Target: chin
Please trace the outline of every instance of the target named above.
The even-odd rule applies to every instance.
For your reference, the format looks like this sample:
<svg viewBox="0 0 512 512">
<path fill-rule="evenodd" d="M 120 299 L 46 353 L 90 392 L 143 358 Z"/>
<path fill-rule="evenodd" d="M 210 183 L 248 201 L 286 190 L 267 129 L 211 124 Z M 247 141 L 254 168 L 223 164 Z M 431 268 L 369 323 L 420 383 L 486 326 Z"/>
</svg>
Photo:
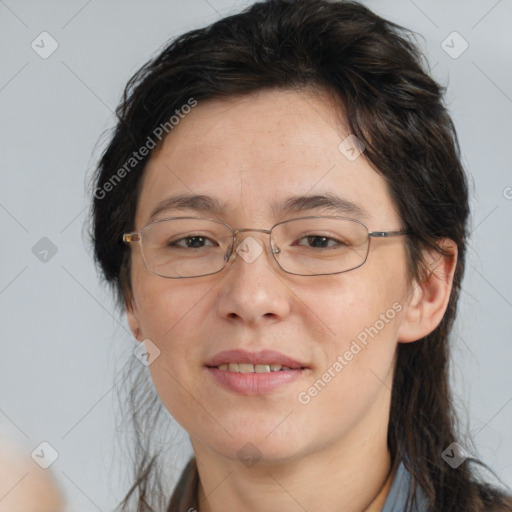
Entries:
<svg viewBox="0 0 512 512">
<path fill-rule="evenodd" d="M 247 437 L 234 440 L 230 446 L 225 446 L 217 447 L 219 453 L 226 458 L 242 464 L 249 468 L 257 464 L 261 467 L 263 465 L 277 465 L 293 461 L 293 460 L 300 459 L 302 450 L 298 450 L 298 446 L 285 446 L 281 443 L 272 443 L 255 440 L 251 440 Z"/>
<path fill-rule="evenodd" d="M 225 425 L 229 433 L 217 428 L 214 435 L 212 428 L 200 433 L 201 442 L 220 455 L 228 459 L 241 462 L 249 467 L 254 463 L 277 464 L 298 459 L 308 451 L 304 445 L 305 441 L 304 431 L 292 433 L 291 432 L 279 433 L 275 430 L 272 432 L 283 418 L 281 417 L 272 423 L 272 427 L 268 428 L 267 424 L 255 423 L 238 427 Z"/>
</svg>

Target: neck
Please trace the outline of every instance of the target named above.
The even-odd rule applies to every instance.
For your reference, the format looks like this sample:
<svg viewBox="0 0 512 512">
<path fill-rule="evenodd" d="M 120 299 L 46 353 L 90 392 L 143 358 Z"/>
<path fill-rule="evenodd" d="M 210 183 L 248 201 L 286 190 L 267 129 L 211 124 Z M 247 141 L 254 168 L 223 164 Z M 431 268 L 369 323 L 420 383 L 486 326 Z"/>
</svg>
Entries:
<svg viewBox="0 0 512 512">
<path fill-rule="evenodd" d="M 381 489 L 376 497 L 365 511 L 366 512 L 378 512 L 382 511 L 384 505 L 392 483 L 396 470 L 390 470 L 387 478 Z"/>
</svg>

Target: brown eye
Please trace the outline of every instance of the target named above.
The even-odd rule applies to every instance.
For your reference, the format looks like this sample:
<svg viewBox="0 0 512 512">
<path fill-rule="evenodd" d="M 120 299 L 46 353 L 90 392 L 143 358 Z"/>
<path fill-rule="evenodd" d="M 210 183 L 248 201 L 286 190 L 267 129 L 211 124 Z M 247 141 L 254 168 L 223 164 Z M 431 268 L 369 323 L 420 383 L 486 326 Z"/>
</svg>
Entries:
<svg viewBox="0 0 512 512">
<path fill-rule="evenodd" d="M 308 235 L 300 240 L 307 240 L 307 248 L 320 248 L 318 249 L 327 248 L 331 248 L 335 247 L 346 246 L 346 244 L 337 240 L 333 238 L 320 235 Z M 301 244 L 294 244 L 295 245 L 303 245 Z"/>
<path fill-rule="evenodd" d="M 189 248 L 200 248 L 208 246 L 207 242 L 210 242 L 209 246 L 216 246 L 216 244 L 206 237 L 200 236 L 192 236 L 183 238 L 169 244 L 170 247 L 175 246 Z M 184 244 L 181 243 L 184 242 Z"/>
</svg>

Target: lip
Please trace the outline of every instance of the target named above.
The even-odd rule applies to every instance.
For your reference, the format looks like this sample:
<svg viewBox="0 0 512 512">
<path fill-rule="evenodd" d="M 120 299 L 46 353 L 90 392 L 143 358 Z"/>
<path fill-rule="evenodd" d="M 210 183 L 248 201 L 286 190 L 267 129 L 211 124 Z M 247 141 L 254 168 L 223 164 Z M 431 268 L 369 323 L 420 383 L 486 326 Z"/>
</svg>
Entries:
<svg viewBox="0 0 512 512">
<path fill-rule="evenodd" d="M 271 350 L 264 350 L 257 352 L 250 352 L 238 349 L 233 350 L 229 350 L 218 353 L 206 362 L 205 366 L 212 368 L 213 367 L 217 367 L 221 364 L 230 363 L 238 363 L 265 364 L 275 363 L 296 370 L 307 368 L 305 364 L 298 361 L 277 351 Z"/>
<path fill-rule="evenodd" d="M 229 350 L 218 353 L 205 364 L 207 370 L 218 384 L 233 392 L 244 395 L 260 395 L 270 393 L 292 382 L 301 376 L 308 367 L 304 364 L 279 352 L 272 350 L 263 350 L 256 353 L 239 350 Z M 246 373 L 232 372 L 228 370 L 220 370 L 217 366 L 228 363 L 274 364 L 276 363 L 291 369 L 262 373 Z"/>
</svg>

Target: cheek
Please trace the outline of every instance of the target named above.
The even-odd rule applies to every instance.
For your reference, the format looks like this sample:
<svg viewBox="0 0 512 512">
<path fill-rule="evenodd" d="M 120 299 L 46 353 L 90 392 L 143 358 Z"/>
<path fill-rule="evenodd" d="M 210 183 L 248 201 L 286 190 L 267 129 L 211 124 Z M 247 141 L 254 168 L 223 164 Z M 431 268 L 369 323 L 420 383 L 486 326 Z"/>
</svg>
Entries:
<svg viewBox="0 0 512 512">
<path fill-rule="evenodd" d="M 173 334 L 180 329 L 182 323 L 187 323 L 187 317 L 194 314 L 194 310 L 198 306 L 205 294 L 204 288 L 201 290 L 185 280 L 176 280 L 161 278 L 150 273 L 139 265 L 132 272 L 132 287 L 138 310 L 138 317 L 144 336 L 165 348 Z"/>
<path fill-rule="evenodd" d="M 322 426 L 317 427 L 325 433 L 345 431 L 357 424 L 377 400 L 385 404 L 392 385 L 392 378 L 396 348 L 396 336 L 403 308 L 400 297 L 389 284 L 381 283 L 377 286 L 368 286 L 362 282 L 357 282 L 357 275 L 348 279 L 348 275 L 336 287 L 337 291 L 324 295 L 330 298 L 321 304 L 313 302 L 321 313 L 322 319 L 334 332 L 322 345 L 320 362 L 308 387 L 304 387 L 298 397 L 303 418 L 313 429 L 316 417 L 322 418 Z"/>
<path fill-rule="evenodd" d="M 196 395 L 198 385 L 197 374 L 200 364 L 197 354 L 198 335 L 201 328 L 201 321 L 206 319 L 208 313 L 205 309 L 210 287 L 206 288 L 194 284 L 165 279 L 146 273 L 133 271 L 133 292 L 137 302 L 138 316 L 144 338 L 148 339 L 158 347 L 159 355 L 149 366 L 152 380 L 159 395 L 168 410 L 179 421 L 190 413 L 197 416 L 196 407 L 190 397 Z"/>
<path fill-rule="evenodd" d="M 404 298 L 401 292 L 405 277 L 387 272 L 373 272 L 369 265 L 364 271 L 342 275 L 335 282 L 323 287 L 322 291 L 309 290 L 310 296 L 306 300 L 314 306 L 321 316 L 322 323 L 328 326 L 329 334 L 322 346 L 323 357 L 321 365 L 318 369 L 322 383 L 328 381 L 331 391 L 325 394 L 325 400 L 344 401 L 360 400 L 366 395 L 371 395 L 382 383 L 390 379 L 397 342 L 397 333 L 404 308 Z M 326 297 L 319 301 L 317 297 Z"/>
<path fill-rule="evenodd" d="M 373 273 L 366 271 L 356 271 L 323 281 L 319 281 L 313 286 L 293 290 L 310 309 L 309 320 L 317 325 L 325 334 L 326 345 L 331 346 L 336 353 L 347 350 L 350 342 L 357 339 L 363 344 L 379 334 L 379 338 L 394 338 L 399 324 L 400 312 L 403 308 L 404 297 L 401 292 L 403 277 L 388 275 L 384 276 L 382 272 Z"/>
</svg>

